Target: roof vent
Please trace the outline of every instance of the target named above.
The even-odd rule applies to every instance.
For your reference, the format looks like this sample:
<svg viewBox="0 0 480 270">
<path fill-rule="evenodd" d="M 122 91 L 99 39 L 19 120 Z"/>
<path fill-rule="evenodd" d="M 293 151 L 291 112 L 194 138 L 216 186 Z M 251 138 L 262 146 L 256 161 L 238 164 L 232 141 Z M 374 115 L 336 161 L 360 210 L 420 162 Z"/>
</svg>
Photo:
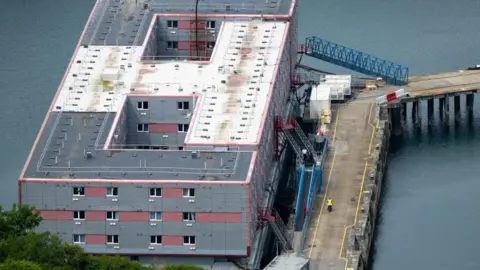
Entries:
<svg viewBox="0 0 480 270">
<path fill-rule="evenodd" d="M 191 154 L 191 156 L 193 159 L 198 158 L 200 157 L 200 153 L 197 151 L 192 151 Z"/>
<path fill-rule="evenodd" d="M 93 158 L 92 152 L 91 151 L 87 151 L 85 157 L 87 158 L 85 159 L 89 159 Z"/>
</svg>

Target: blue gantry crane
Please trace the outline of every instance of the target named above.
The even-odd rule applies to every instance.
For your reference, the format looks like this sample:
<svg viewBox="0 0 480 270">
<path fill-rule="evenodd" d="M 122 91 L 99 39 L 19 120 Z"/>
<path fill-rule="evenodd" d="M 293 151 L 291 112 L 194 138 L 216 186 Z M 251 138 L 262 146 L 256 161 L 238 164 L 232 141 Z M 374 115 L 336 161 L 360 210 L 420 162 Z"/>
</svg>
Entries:
<svg viewBox="0 0 480 270">
<path fill-rule="evenodd" d="M 404 67 L 400 65 L 386 60 L 380 59 L 374 56 L 328 41 L 318 37 L 308 37 L 302 49 L 302 53 L 309 56 L 352 70 L 364 74 L 377 77 L 381 77 L 387 83 L 395 85 L 406 85 L 408 82 L 408 68 Z"/>
</svg>

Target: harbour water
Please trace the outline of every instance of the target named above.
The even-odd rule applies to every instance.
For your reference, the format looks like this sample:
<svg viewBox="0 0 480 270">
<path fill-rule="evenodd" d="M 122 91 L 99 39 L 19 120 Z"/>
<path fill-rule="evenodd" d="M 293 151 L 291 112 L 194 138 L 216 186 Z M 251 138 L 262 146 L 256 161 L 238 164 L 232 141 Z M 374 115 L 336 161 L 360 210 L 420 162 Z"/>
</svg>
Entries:
<svg viewBox="0 0 480 270">
<path fill-rule="evenodd" d="M 480 257 L 475 254 L 475 245 L 479 240 L 475 233 L 480 221 L 480 214 L 476 209 L 480 202 L 480 197 L 476 194 L 480 187 L 478 179 L 480 155 L 476 154 L 480 141 L 476 136 L 480 131 L 480 121 L 473 122 L 473 129 L 464 123 L 445 131 L 438 122 L 431 131 L 425 130 L 420 135 L 408 129 L 404 136 L 393 140 L 381 211 L 372 269 L 378 270 L 431 269 L 480 269 Z M 12 1 L 0 0 L 5 8 L 0 9 L 0 77 L 2 97 L 0 101 L 0 150 L 0 169 L 2 173 L 0 193 L 0 204 L 8 206 L 17 201 L 17 179 L 22 167 L 67 65 L 93 4 L 95 0 L 24 0 Z M 300 39 L 314 35 L 388 59 L 408 66 L 412 75 L 455 70 L 480 63 L 480 38 L 478 34 L 480 0 L 388 0 L 339 1 L 335 0 L 299 0 L 299 35 Z M 347 72 L 339 68 L 310 59 L 305 59 L 303 63 L 334 72 Z M 479 96 L 475 107 L 480 112 Z"/>
</svg>

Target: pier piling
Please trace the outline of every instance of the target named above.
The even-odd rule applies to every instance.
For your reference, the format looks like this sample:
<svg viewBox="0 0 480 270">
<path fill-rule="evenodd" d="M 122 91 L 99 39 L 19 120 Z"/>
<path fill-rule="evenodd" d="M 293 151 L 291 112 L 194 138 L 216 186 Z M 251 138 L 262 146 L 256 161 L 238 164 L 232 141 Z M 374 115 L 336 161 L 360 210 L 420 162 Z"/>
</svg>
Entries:
<svg viewBox="0 0 480 270">
<path fill-rule="evenodd" d="M 432 121 L 434 113 L 434 99 L 429 99 L 427 103 L 427 111 L 428 125 L 432 125 Z"/>
<path fill-rule="evenodd" d="M 467 94 L 466 97 L 466 106 L 468 118 L 468 119 L 470 122 L 473 118 L 473 110 L 474 98 L 474 94 Z"/>
<path fill-rule="evenodd" d="M 455 96 L 454 99 L 454 107 L 455 121 L 459 121 L 460 119 L 460 96 Z"/>
</svg>

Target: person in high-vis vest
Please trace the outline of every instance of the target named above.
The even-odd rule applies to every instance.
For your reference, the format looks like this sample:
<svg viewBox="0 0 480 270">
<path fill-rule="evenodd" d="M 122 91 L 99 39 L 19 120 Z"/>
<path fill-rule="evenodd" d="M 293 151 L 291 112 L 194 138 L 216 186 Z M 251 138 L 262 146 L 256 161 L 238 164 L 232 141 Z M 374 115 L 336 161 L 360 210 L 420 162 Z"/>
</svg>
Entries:
<svg viewBox="0 0 480 270">
<path fill-rule="evenodd" d="M 333 207 L 333 202 L 331 198 L 329 197 L 327 201 L 327 208 L 329 212 L 331 212 Z"/>
</svg>

